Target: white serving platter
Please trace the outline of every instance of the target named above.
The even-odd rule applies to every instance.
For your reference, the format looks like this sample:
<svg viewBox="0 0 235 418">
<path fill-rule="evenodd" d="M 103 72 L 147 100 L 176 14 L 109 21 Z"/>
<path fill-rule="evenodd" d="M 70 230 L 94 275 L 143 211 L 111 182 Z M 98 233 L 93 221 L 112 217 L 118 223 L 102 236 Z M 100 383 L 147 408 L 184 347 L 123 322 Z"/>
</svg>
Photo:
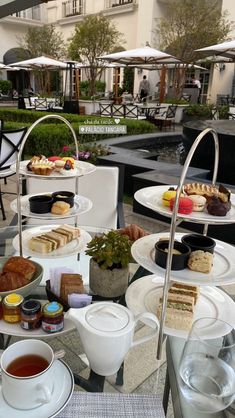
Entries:
<svg viewBox="0 0 235 418">
<path fill-rule="evenodd" d="M 193 321 L 205 317 L 212 318 L 208 320 L 209 330 L 207 334 L 207 339 L 217 338 L 222 336 L 227 332 L 223 328 L 213 327 L 214 320 L 218 318 L 235 326 L 235 303 L 225 292 L 215 287 L 205 286 L 200 289 L 200 295 L 195 306 Z M 150 312 L 156 315 L 159 300 L 163 293 L 163 286 L 164 280 L 156 275 L 150 275 L 141 278 L 133 282 L 128 288 L 125 295 L 126 303 L 128 307 L 133 313 L 135 315 L 145 312 Z M 187 339 L 188 331 L 173 329 L 175 328 L 164 327 L 164 334 Z M 146 323 L 148 320 L 144 320 Z"/>
<path fill-rule="evenodd" d="M 213 259 L 213 266 L 211 272 L 207 274 L 193 271 L 188 268 L 181 270 L 171 270 L 171 280 L 178 282 L 182 282 L 194 285 L 208 286 L 209 285 L 214 286 L 231 284 L 235 282 L 235 247 L 222 241 L 215 240 L 216 244 Z M 166 270 L 155 263 L 155 243 L 161 238 L 169 239 L 170 234 L 168 233 L 162 233 L 147 235 L 134 242 L 131 248 L 131 252 L 134 259 L 138 263 L 151 273 L 154 273 L 163 278 L 165 277 Z M 180 241 L 184 234 L 182 233 L 175 233 L 175 239 Z"/>
<path fill-rule="evenodd" d="M 162 194 L 166 191 L 171 187 L 175 188 L 178 186 L 172 185 L 167 186 L 153 186 L 144 188 L 139 190 L 134 194 L 134 198 L 142 205 L 151 209 L 163 215 L 168 217 L 172 217 L 172 212 L 169 207 L 163 205 L 162 200 Z M 197 223 L 206 224 L 218 224 L 235 223 L 235 195 L 231 193 L 231 210 L 224 216 L 213 216 L 208 213 L 206 209 L 202 212 L 197 212 L 193 211 L 191 214 L 187 215 L 178 213 L 177 218 L 188 221 Z"/>
<path fill-rule="evenodd" d="M 45 193 L 33 194 L 25 195 L 20 198 L 21 204 L 21 215 L 24 216 L 38 219 L 47 220 L 52 220 L 68 218 L 79 215 L 88 211 L 92 208 L 92 204 L 91 200 L 83 196 L 75 195 L 74 200 L 74 205 L 69 211 L 69 212 L 63 215 L 56 215 L 49 212 L 41 214 L 37 213 L 30 212 L 29 198 L 33 196 L 40 195 L 51 195 L 51 192 L 43 192 Z M 11 202 L 10 207 L 13 212 L 18 213 L 17 206 L 17 198 Z"/>
<path fill-rule="evenodd" d="M 22 232 L 22 248 L 24 256 L 30 256 L 34 257 L 38 256 L 40 258 L 50 258 L 65 257 L 74 255 L 79 253 L 85 250 L 87 243 L 92 239 L 90 234 L 84 230 L 79 228 L 80 230 L 80 237 L 73 240 L 64 246 L 48 253 L 47 254 L 43 254 L 30 250 L 28 246 L 28 242 L 32 237 L 43 234 L 57 228 L 61 225 L 46 225 L 44 226 L 40 226 L 27 229 Z M 16 251 L 19 251 L 19 235 L 16 235 L 13 239 L 12 244 Z"/>
</svg>

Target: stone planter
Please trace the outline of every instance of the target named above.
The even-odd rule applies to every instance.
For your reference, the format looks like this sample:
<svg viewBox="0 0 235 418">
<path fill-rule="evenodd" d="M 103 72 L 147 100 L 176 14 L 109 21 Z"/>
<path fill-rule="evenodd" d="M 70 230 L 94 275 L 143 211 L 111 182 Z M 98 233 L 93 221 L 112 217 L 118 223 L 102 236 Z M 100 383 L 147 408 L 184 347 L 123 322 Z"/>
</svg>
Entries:
<svg viewBox="0 0 235 418">
<path fill-rule="evenodd" d="M 128 286 L 129 271 L 129 267 L 119 269 L 107 270 L 102 270 L 92 258 L 90 261 L 90 273 L 89 284 L 91 291 L 95 294 L 99 296 L 110 298 L 120 296 L 124 294 Z"/>
<path fill-rule="evenodd" d="M 79 100 L 79 106 L 85 107 L 85 115 L 90 115 L 99 111 L 99 102 L 91 100 Z"/>
</svg>

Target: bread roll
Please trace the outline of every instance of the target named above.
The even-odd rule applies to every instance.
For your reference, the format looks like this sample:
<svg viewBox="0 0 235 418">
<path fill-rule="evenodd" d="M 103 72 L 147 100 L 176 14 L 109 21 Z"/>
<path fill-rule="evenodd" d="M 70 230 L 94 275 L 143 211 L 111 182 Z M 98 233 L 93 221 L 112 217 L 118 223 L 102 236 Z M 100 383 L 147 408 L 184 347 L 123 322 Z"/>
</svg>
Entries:
<svg viewBox="0 0 235 418">
<path fill-rule="evenodd" d="M 51 212 L 53 214 L 62 215 L 68 213 L 70 209 L 70 205 L 67 203 L 63 201 L 57 201 L 52 205 Z"/>
<path fill-rule="evenodd" d="M 3 267 L 3 273 L 8 272 L 21 273 L 28 281 L 29 282 L 33 277 L 36 271 L 36 268 L 34 263 L 30 260 L 20 256 L 14 256 L 10 258 L 9 258 Z"/>
<path fill-rule="evenodd" d="M 10 291 L 15 290 L 28 284 L 29 283 L 28 279 L 24 277 L 24 275 L 20 273 L 10 272 L 5 272 L 0 274 L 0 292 Z"/>
</svg>

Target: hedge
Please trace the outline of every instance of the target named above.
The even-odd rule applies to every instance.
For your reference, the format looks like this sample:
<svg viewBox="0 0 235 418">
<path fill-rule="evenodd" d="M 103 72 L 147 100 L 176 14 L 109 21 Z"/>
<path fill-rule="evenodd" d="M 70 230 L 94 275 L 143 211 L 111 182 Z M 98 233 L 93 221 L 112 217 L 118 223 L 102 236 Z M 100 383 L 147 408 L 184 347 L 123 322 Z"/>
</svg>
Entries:
<svg viewBox="0 0 235 418">
<path fill-rule="evenodd" d="M 58 154 L 64 145 L 73 143 L 73 138 L 71 132 L 65 124 L 61 121 L 53 119 L 47 119 L 36 126 L 30 134 L 25 147 L 24 154 L 29 155 L 42 154 L 47 156 L 53 154 Z M 21 110 L 6 110 L 0 109 L 0 119 L 4 119 L 4 125 L 5 129 L 18 129 L 25 126 L 30 127 L 32 123 L 42 116 L 45 116 L 45 112 L 36 112 Z M 104 122 L 104 118 L 100 118 L 95 116 L 87 116 L 68 114 L 60 114 L 70 122 L 75 131 L 77 138 L 80 143 L 93 142 L 98 142 L 109 137 L 107 134 L 84 134 L 86 135 L 79 134 L 79 126 L 82 126 L 88 120 L 92 120 L 94 124 L 99 124 L 100 121 Z M 127 135 L 134 135 L 155 132 L 156 130 L 154 125 L 146 121 L 139 121 L 128 119 L 121 119 L 120 124 L 123 124 L 127 126 Z M 116 135 L 112 135 L 112 137 L 120 137 L 120 134 Z"/>
</svg>

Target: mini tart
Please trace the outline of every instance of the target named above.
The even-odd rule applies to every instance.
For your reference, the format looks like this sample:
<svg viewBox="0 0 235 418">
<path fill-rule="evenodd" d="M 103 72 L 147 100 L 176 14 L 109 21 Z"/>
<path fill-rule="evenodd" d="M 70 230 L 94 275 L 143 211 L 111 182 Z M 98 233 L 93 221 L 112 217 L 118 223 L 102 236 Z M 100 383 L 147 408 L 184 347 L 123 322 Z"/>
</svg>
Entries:
<svg viewBox="0 0 235 418">
<path fill-rule="evenodd" d="M 54 163 L 49 161 L 46 159 L 42 159 L 38 161 L 33 161 L 31 166 L 31 170 L 34 174 L 41 175 L 46 175 L 46 176 L 50 175 L 54 168 Z"/>
</svg>

